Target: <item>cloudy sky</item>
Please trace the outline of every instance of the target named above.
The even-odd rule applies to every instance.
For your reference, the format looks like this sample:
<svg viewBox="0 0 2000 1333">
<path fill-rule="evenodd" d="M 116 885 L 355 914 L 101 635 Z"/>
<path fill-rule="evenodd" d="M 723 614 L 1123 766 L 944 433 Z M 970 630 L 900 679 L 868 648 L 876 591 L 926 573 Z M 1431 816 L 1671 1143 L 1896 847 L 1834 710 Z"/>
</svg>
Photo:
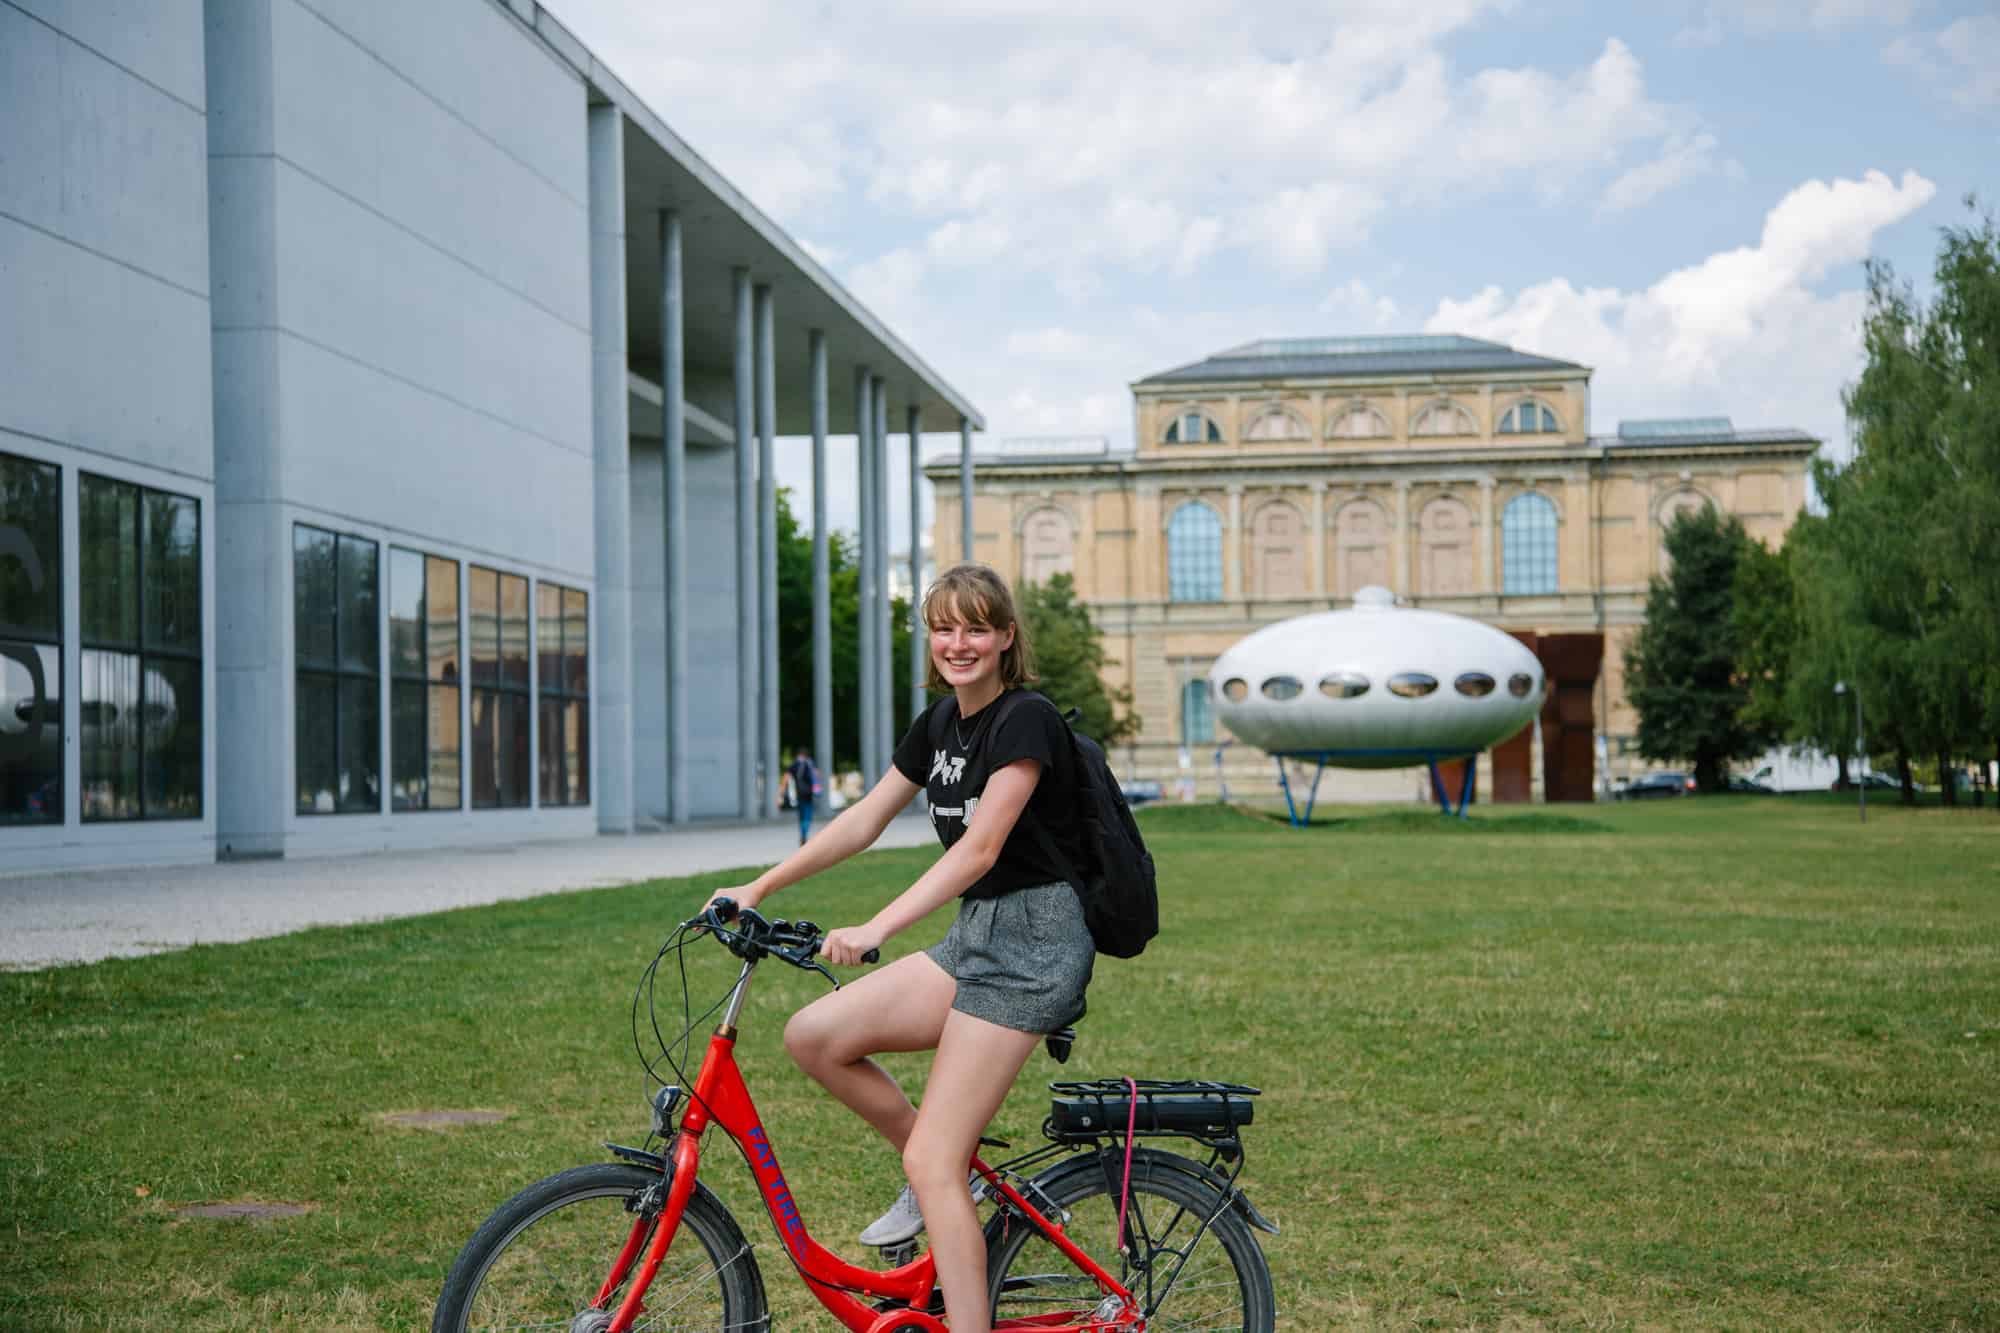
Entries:
<svg viewBox="0 0 2000 1333">
<path fill-rule="evenodd" d="M 1840 388 L 1857 374 L 1863 259 L 1880 256 L 1924 287 L 1940 227 L 1965 221 L 1964 195 L 2000 203 L 2000 19 L 1981 0 L 1689 0 L 1617 6 L 1586 0 L 734 0 L 724 5 L 542 0 L 659 113 L 986 413 L 992 436 L 1092 433 L 1130 444 L 1130 381 L 1251 338 L 1431 331 L 1481 336 L 1593 366 L 1594 432 L 1629 416 L 1728 415 L 1741 427 L 1800 426 L 1844 448 Z M 852 448 L 835 448 L 834 524 L 853 526 Z M 785 480 L 808 486 L 803 445 L 782 447 Z"/>
</svg>

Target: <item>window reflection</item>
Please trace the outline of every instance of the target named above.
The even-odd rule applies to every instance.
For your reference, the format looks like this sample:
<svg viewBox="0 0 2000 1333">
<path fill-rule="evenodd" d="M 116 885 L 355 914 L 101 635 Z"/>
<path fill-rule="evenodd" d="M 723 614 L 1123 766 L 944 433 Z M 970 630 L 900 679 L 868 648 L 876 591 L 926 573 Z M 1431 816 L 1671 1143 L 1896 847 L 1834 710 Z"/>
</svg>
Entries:
<svg viewBox="0 0 2000 1333">
<path fill-rule="evenodd" d="M 545 806 L 588 804 L 589 800 L 588 599 L 586 592 L 543 581 L 536 588 L 536 633 L 539 650 L 538 665 L 540 735 L 538 799 Z"/>
<path fill-rule="evenodd" d="M 202 814 L 203 734 L 200 524 L 198 503 L 193 499 L 84 473 L 79 481 L 82 650 L 80 657 L 80 816 L 85 821 L 197 818 Z"/>
<path fill-rule="evenodd" d="M 1353 672 L 1334 672 L 1322 678 L 1318 687 L 1321 693 L 1329 698 L 1342 699 L 1359 697 L 1366 694 L 1370 688 L 1370 680 L 1364 675 Z"/>
<path fill-rule="evenodd" d="M 61 690 L 63 655 L 61 471 L 54 466 L 0 453 L 0 825 L 60 823 L 64 818 Z"/>
<path fill-rule="evenodd" d="M 1438 689 L 1438 682 L 1435 677 L 1419 672 L 1397 673 L 1389 679 L 1388 686 L 1390 692 L 1400 697 L 1413 698 L 1426 696 Z"/>
<path fill-rule="evenodd" d="M 461 760 L 458 675 L 458 562 L 394 547 L 390 556 L 391 690 L 391 808 L 398 811 L 451 810 L 461 807 Z"/>
<path fill-rule="evenodd" d="M 1296 697 L 1302 693 L 1304 687 L 1298 679 L 1288 676 L 1275 676 L 1264 681 L 1261 690 L 1264 696 L 1276 701 L 1287 701 Z"/>
<path fill-rule="evenodd" d="M 1467 672 L 1459 675 L 1454 682 L 1454 688 L 1462 695 L 1475 698 L 1487 696 L 1496 688 L 1495 678 L 1485 673 L 1479 672 Z"/>
<path fill-rule="evenodd" d="M 295 808 L 299 814 L 367 813 L 380 810 L 381 738 L 379 591 L 379 544 L 367 539 L 299 524 L 294 526 L 294 584 L 297 672 L 295 682 Z"/>
<path fill-rule="evenodd" d="M 534 777 L 530 764 L 529 743 L 532 704 L 529 693 L 529 588 L 527 578 L 475 565 L 468 568 L 469 605 L 468 634 L 472 667 L 471 720 L 472 786 L 470 795 L 473 808 L 524 807 L 530 803 L 530 784 Z"/>
</svg>

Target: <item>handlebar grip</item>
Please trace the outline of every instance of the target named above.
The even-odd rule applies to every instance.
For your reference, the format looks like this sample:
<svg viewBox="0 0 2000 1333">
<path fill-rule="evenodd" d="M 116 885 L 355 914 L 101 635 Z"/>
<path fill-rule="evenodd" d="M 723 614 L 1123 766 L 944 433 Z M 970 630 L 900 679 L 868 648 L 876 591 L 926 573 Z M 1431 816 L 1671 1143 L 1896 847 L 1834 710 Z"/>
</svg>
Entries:
<svg viewBox="0 0 2000 1333">
<path fill-rule="evenodd" d="M 726 924 L 734 920 L 738 914 L 738 904 L 732 899 L 725 897 L 715 899 L 710 908 L 720 922 Z"/>
<path fill-rule="evenodd" d="M 879 949 L 871 949 L 862 954 L 862 961 L 866 964 L 877 964 L 880 960 L 880 956 Z"/>
</svg>

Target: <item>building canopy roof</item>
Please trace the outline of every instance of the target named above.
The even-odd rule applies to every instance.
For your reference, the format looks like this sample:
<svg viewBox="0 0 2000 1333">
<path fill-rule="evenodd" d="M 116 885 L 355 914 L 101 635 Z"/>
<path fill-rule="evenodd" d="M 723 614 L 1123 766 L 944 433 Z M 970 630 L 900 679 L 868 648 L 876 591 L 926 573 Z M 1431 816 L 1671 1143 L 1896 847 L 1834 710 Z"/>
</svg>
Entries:
<svg viewBox="0 0 2000 1333">
<path fill-rule="evenodd" d="M 1297 378 L 1327 378 L 1499 372 L 1587 372 L 1588 368 L 1576 363 L 1522 352 L 1497 342 L 1458 335 L 1394 335 L 1260 340 L 1218 352 L 1202 360 L 1140 379 L 1134 387 Z"/>
</svg>

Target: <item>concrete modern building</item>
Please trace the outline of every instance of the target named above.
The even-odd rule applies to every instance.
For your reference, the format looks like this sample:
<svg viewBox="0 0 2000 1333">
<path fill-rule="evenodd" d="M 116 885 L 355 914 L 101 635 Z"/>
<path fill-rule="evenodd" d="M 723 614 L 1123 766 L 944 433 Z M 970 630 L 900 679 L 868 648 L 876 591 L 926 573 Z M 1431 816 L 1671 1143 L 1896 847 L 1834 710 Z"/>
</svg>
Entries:
<svg viewBox="0 0 2000 1333">
<path fill-rule="evenodd" d="M 1806 464 L 1819 442 L 1798 430 L 1737 430 L 1726 418 L 1621 422 L 1613 435 L 1590 435 L 1590 368 L 1474 338 L 1427 336 L 1270 340 L 1232 349 L 1134 383 L 1135 452 L 1113 455 L 1100 440 L 1058 440 L 977 456 L 973 554 L 1022 579 L 1069 571 L 1104 633 L 1117 684 L 1131 688 L 1144 730 L 1123 761 L 1135 776 L 1178 782 L 1182 747 L 1200 750 L 1199 781 L 1213 781 L 1206 751 L 1218 737 L 1205 678 L 1217 656 L 1252 630 L 1308 611 L 1349 606 L 1360 587 L 1386 585 L 1408 603 L 1472 616 L 1538 642 L 1554 688 L 1544 726 L 1571 730 L 1585 767 L 1602 739 L 1598 781 L 1636 766 L 1636 720 L 1623 692 L 1623 647 L 1642 620 L 1648 578 L 1664 569 L 1663 531 L 1680 509 L 1710 504 L 1740 516 L 1752 536 L 1778 543 L 1806 498 Z M 926 470 L 937 488 L 936 550 L 945 561 L 962 555 L 963 476 L 956 460 L 935 460 Z M 1271 783 L 1259 757 L 1246 756 L 1242 782 Z M 1341 794 L 1383 794 L 1354 781 Z"/>
<path fill-rule="evenodd" d="M 115 7 L 78 0 L 0 0 L 0 863 L 10 868 L 499 841 L 768 814 L 761 778 L 777 771 L 772 438 L 811 435 L 821 479 L 830 430 L 858 436 L 861 462 L 869 731 L 858 739 L 872 774 L 887 763 L 889 702 L 886 525 L 889 434 L 983 429 L 980 415 L 533 0 L 163 0 Z M 814 682 L 821 754 L 833 748 L 823 576 Z"/>
</svg>

